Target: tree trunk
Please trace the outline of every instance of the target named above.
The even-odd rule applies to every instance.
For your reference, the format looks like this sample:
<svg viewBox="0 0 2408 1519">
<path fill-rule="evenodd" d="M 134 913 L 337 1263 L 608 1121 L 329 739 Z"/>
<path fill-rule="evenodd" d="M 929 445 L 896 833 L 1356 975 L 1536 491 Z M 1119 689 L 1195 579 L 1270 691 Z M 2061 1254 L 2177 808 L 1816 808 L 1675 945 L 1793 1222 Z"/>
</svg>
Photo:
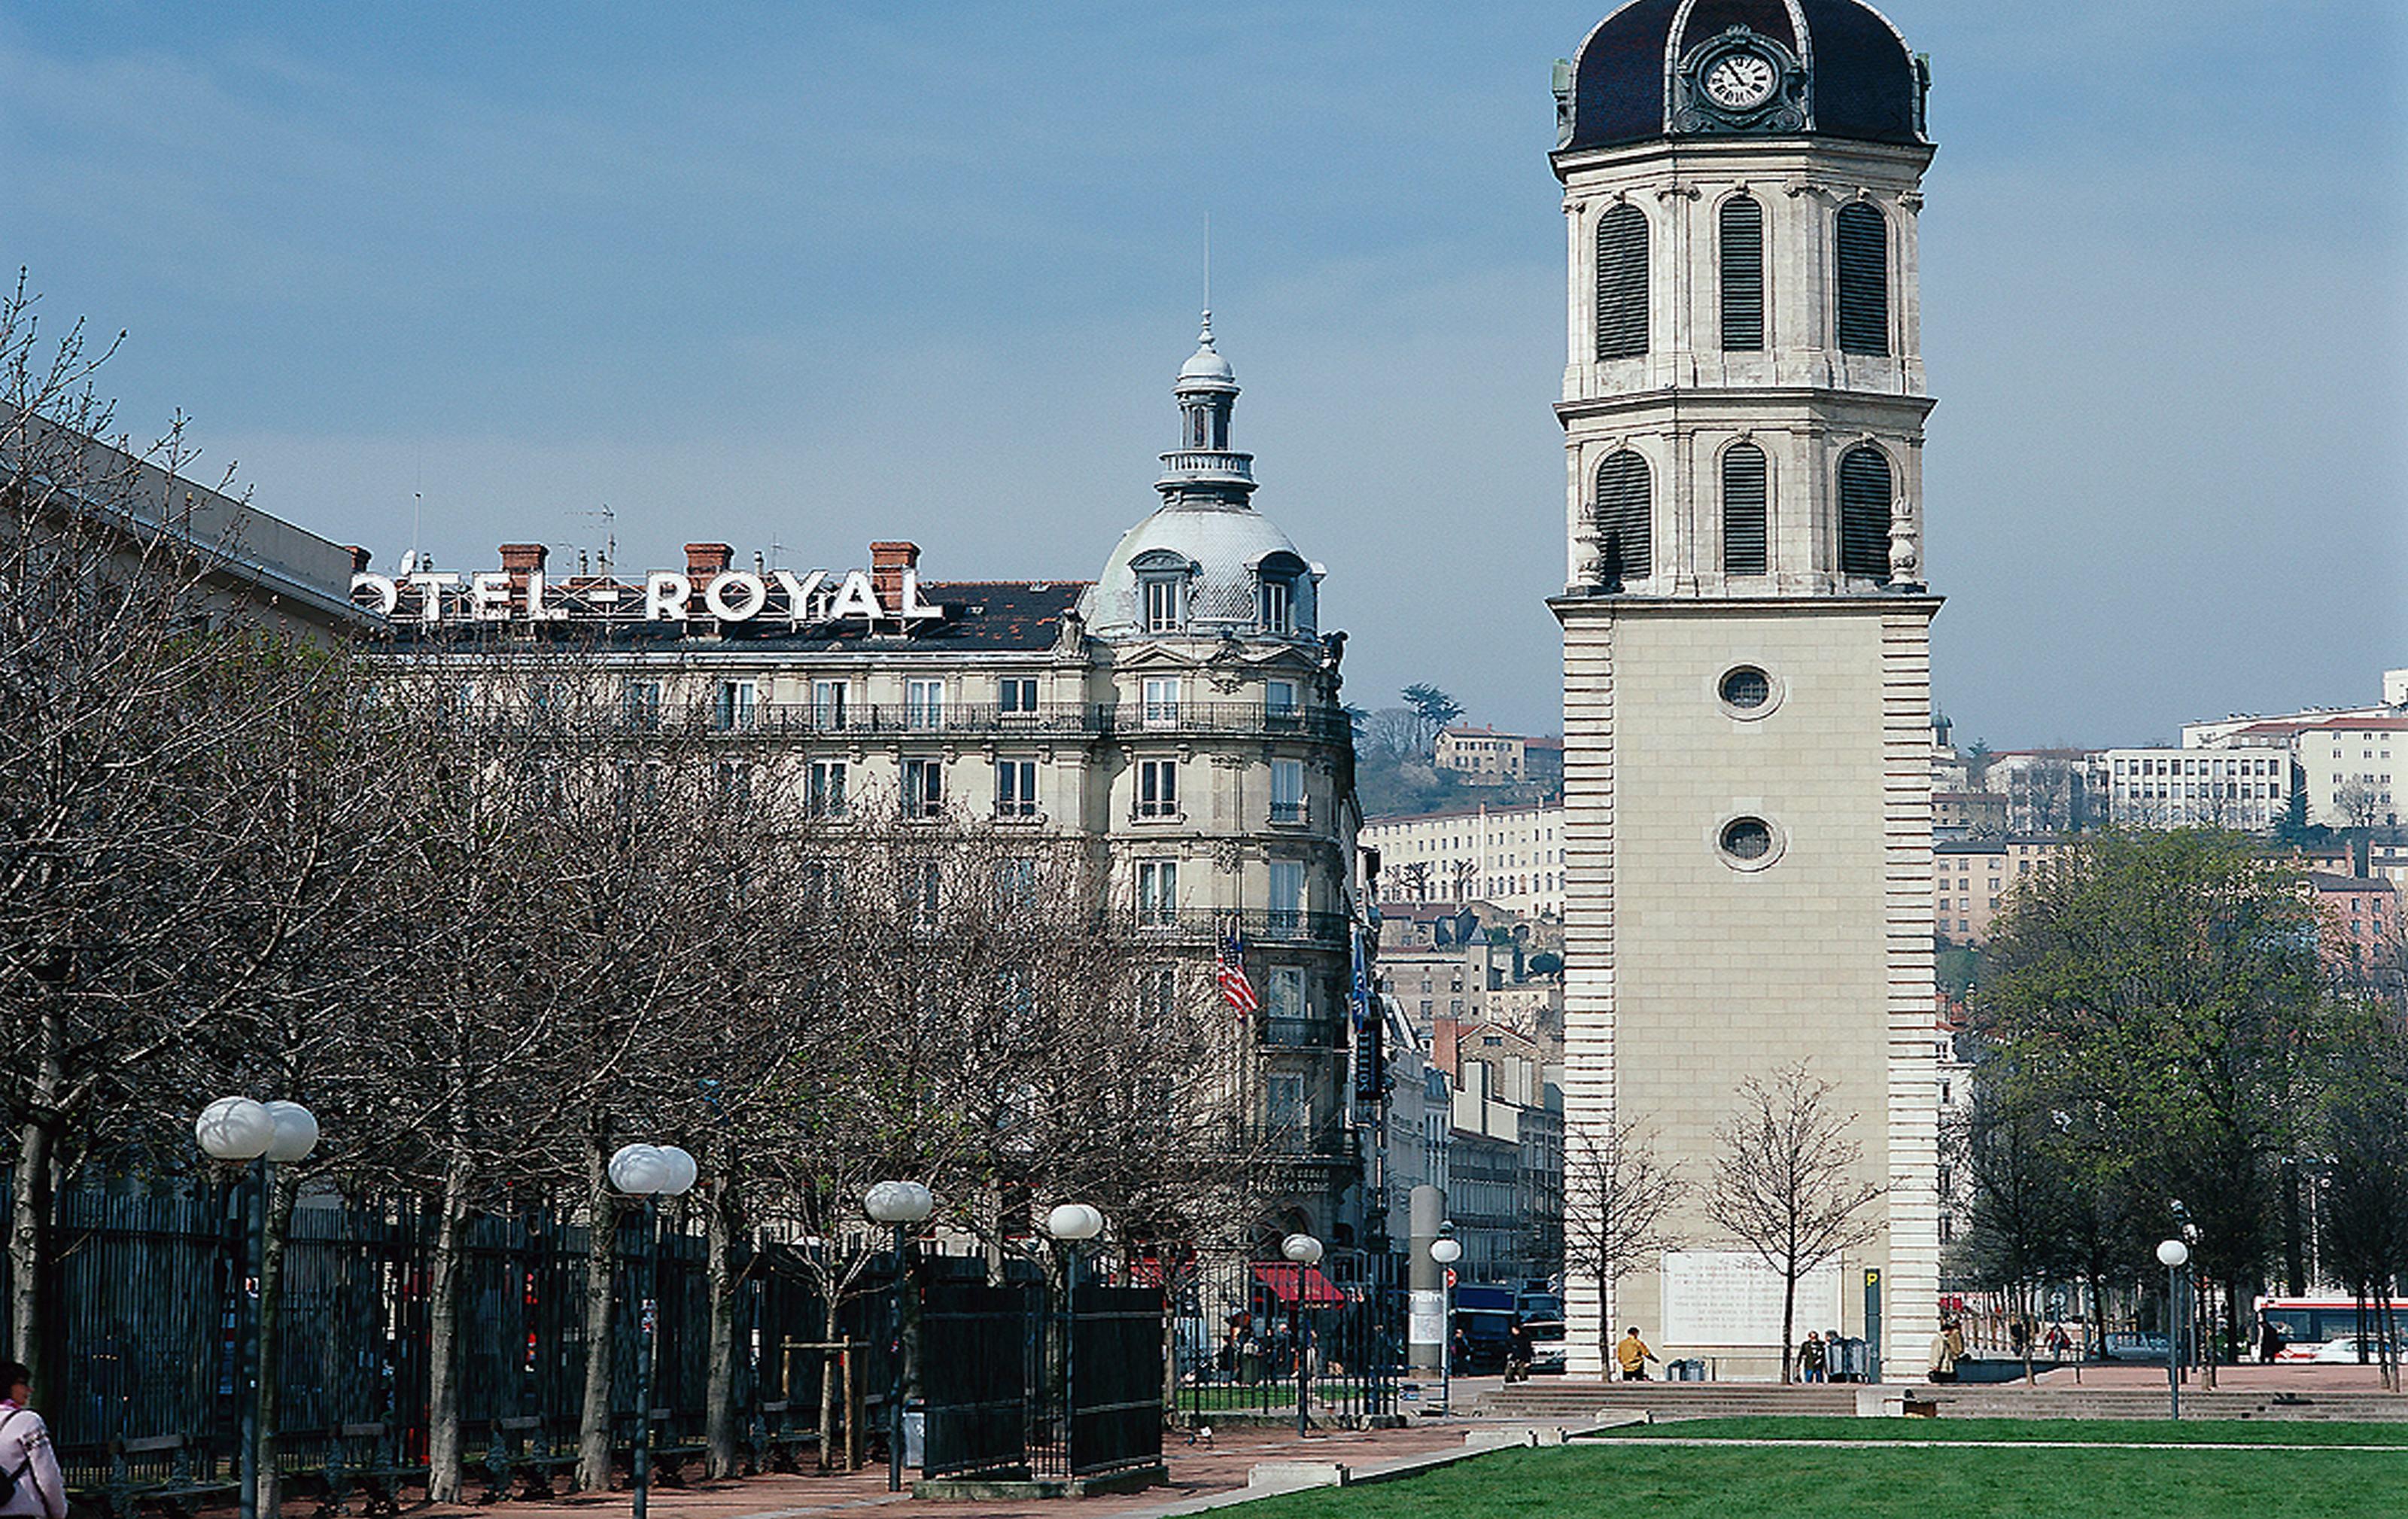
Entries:
<svg viewBox="0 0 2408 1519">
<path fill-rule="evenodd" d="M 1792 1378 L 1792 1365 L 1795 1296 L 1799 1274 L 1793 1265 L 1784 1271 L 1784 1305 L 1782 1329 L 1781 1381 L 1784 1386 L 1790 1384 Z"/>
<path fill-rule="evenodd" d="M 428 1499 L 448 1504 L 460 1501 L 462 1456 L 460 1350 L 461 1268 L 471 1163 L 463 1146 L 456 1145 L 447 1165 L 433 1263 L 429 1300 Z"/>
<path fill-rule="evenodd" d="M 55 1133 L 45 1120 L 34 1119 L 22 1124 L 11 1196 L 9 1260 L 11 1280 L 10 1338 L 14 1355 L 30 1368 L 36 1388 L 50 1388 L 46 1344 L 51 1321 L 46 1309 L 51 1261 L 50 1238 L 54 1199 Z"/>
<path fill-rule="evenodd" d="M 709 1301 L 709 1355 L 706 1396 L 707 1472 L 711 1477 L 735 1476 L 738 1462 L 734 1390 L 735 1369 L 735 1325 L 738 1282 L 734 1269 L 733 1203 L 724 1179 L 711 1187 L 706 1196 Z"/>
<path fill-rule="evenodd" d="M 610 1483 L 610 1410 L 613 1367 L 616 1203 L 609 1184 L 601 1139 L 595 1137 L 588 1142 L 588 1242 L 584 1303 L 585 1362 L 580 1410 L 579 1454 L 573 1486 L 581 1491 L 607 1491 Z"/>
<path fill-rule="evenodd" d="M 819 1469 L 824 1474 L 836 1469 L 832 1441 L 836 1406 L 833 1353 L 824 1350 L 820 1353 L 819 1370 L 820 1403 L 819 1423 L 820 1450 Z M 841 1336 L 838 1300 L 834 1285 L 824 1283 L 824 1344 L 835 1344 Z"/>
<path fill-rule="evenodd" d="M 256 1396 L 256 1457 L 258 1512 L 265 1519 L 275 1519 L 280 1512 L 280 1471 L 275 1458 L 280 1377 L 281 1277 L 297 1184 L 286 1166 L 269 1166 L 269 1194 L 266 1201 L 258 1267 L 258 1332 L 260 1359 Z"/>
<path fill-rule="evenodd" d="M 2306 1288 L 2305 1237 L 2302 1223 L 2301 1187 L 2299 1165 L 2294 1161 L 2285 1161 L 2281 1166 L 2286 1295 L 2296 1297 L 2303 1295 Z"/>
</svg>

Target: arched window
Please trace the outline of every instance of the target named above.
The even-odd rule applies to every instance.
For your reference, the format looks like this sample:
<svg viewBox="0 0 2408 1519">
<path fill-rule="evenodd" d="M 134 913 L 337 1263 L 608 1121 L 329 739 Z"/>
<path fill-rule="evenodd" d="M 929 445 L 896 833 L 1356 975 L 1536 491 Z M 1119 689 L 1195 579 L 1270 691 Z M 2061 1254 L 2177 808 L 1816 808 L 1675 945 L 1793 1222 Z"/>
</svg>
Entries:
<svg viewBox="0 0 2408 1519">
<path fill-rule="evenodd" d="M 1836 238 L 1836 324 L 1839 345 L 1843 353 L 1885 355 L 1890 352 L 1887 291 L 1886 223 L 1879 209 L 1859 200 L 1842 207 L 1838 213 Z"/>
<path fill-rule="evenodd" d="M 1626 579 L 1642 578 L 1650 574 L 1651 475 L 1644 458 L 1626 448 L 1608 456 L 1599 467 L 1597 479 L 1596 525 L 1599 549 L 1600 583 L 1612 588 Z"/>
<path fill-rule="evenodd" d="M 1644 215 L 1637 207 L 1626 202 L 1610 208 L 1600 216 L 1597 230 L 1597 357 L 1603 360 L 1642 355 L 1648 352 L 1649 304 L 1648 292 L 1648 225 Z"/>
<path fill-rule="evenodd" d="M 1761 205 L 1749 195 L 1739 195 L 1723 203 L 1719 215 L 1719 262 L 1721 295 L 1721 339 L 1724 351 L 1756 351 L 1764 348 L 1764 296 L 1763 220 Z"/>
<path fill-rule="evenodd" d="M 1892 473 L 1888 460 L 1879 449 L 1860 444 L 1842 455 L 1840 470 L 1841 566 L 1843 574 L 1886 585 L 1890 580 L 1889 543 L 1893 498 Z"/>
<path fill-rule="evenodd" d="M 1765 453 L 1754 444 L 1742 442 L 1732 447 L 1723 456 L 1722 477 L 1723 569 L 1727 574 L 1758 575 L 1768 573 L 1768 466 Z"/>
</svg>

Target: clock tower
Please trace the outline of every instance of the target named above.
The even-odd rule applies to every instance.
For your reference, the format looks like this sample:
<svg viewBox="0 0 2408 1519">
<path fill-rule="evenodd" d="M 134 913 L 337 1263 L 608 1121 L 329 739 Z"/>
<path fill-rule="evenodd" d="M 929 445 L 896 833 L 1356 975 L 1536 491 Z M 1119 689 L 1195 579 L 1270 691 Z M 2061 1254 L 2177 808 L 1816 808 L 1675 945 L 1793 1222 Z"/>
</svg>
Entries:
<svg viewBox="0 0 2408 1519">
<path fill-rule="evenodd" d="M 1871 1337 L 1888 1367 L 1914 1363 L 1936 1325 L 1938 1231 L 1930 860 L 1928 629 L 1940 604 L 1923 581 L 1920 457 L 1927 412 L 1916 272 L 1928 71 L 1889 22 L 1857 0 L 1632 0 L 1597 27 L 1559 79 L 1557 172 L 1568 224 L 1568 355 L 1558 412 L 1567 442 L 1567 587 L 1551 604 L 1565 629 L 1568 1208 L 1583 1207 L 1583 1171 L 1611 1133 L 1646 1134 L 1692 1185 L 1670 1226 L 1681 1244 L 1609 1283 L 1575 1244 L 1567 1267 L 1572 1368 L 1598 1374 L 1604 1347 L 1635 1324 L 1665 1357 L 1711 1355 L 1734 1376 L 1776 1371 L 1780 1357 L 1779 1279 L 1711 1222 L 1703 1202 L 1742 1084 L 1802 1066 L 1854 1146 L 1853 1179 L 1883 1190 L 1860 1216 L 1871 1236 L 1801 1282 L 1796 1328 Z"/>
</svg>

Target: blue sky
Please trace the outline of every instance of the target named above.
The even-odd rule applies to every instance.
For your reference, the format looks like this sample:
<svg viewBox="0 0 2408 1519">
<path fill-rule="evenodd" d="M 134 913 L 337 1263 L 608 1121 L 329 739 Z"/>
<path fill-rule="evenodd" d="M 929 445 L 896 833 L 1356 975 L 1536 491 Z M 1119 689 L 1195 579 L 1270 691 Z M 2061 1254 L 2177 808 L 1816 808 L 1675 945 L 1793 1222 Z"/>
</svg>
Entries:
<svg viewBox="0 0 2408 1519">
<path fill-rule="evenodd" d="M 1242 382 L 1237 444 L 1257 454 L 1258 505 L 1328 569 L 1325 618 L 1350 629 L 1348 697 L 1369 706 L 1425 678 L 1461 693 L 1480 719 L 1555 728 L 1557 635 L 1541 601 L 1561 581 L 1561 257 L 1547 73 L 1608 7 L 1593 5 L 530 6 L 85 4 L 0 10 L 0 261 L 29 267 L 49 320 L 130 332 L 106 380 L 137 432 L 181 408 L 216 469 L 234 464 L 262 507 L 391 560 L 413 537 L 450 566 L 488 565 L 502 540 L 598 545 L 609 505 L 625 565 L 676 564 L 684 540 L 723 540 L 801 564 L 857 564 L 871 538 L 914 537 L 935 577 L 1086 577 L 1153 500 L 1154 455 L 1174 441 L 1168 381 L 1192 345 L 1209 212 L 1216 327 Z M 1888 11 L 1934 64 L 1935 162 L 1923 223 L 1926 354 L 1935 394 L 1926 481 L 1941 705 L 1998 746 L 2164 738 L 2186 716 L 2372 698 L 2378 669 L 2408 664 L 2408 20 L 2394 1 L 1894 0 Z"/>
</svg>

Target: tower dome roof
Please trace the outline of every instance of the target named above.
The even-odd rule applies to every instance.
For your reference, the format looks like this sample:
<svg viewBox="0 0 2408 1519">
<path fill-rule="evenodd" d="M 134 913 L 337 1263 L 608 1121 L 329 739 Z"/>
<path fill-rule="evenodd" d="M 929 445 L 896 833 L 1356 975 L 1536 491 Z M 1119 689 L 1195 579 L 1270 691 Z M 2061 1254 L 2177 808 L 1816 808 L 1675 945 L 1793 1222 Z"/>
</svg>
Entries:
<svg viewBox="0 0 2408 1519">
<path fill-rule="evenodd" d="M 1573 65 L 1566 151 L 1603 148 L 1665 137 L 1756 133 L 1819 136 L 1899 144 L 1923 144 L 1927 72 L 1892 22 L 1861 0 L 1631 0 L 1602 21 L 1584 41 Z M 1712 77 L 1714 65 L 1735 51 L 1754 55 L 1719 81 Z"/>
<path fill-rule="evenodd" d="M 1189 636 L 1220 635 L 1259 636 L 1262 582 L 1266 575 L 1292 581 L 1293 637 L 1312 637 L 1316 627 L 1316 577 L 1285 532 L 1249 506 L 1172 500 L 1127 531 L 1113 550 L 1099 578 L 1087 593 L 1082 611 L 1095 635 L 1110 640 L 1142 636 L 1140 579 L 1158 572 L 1178 575 L 1183 584 L 1184 630 Z"/>
</svg>

